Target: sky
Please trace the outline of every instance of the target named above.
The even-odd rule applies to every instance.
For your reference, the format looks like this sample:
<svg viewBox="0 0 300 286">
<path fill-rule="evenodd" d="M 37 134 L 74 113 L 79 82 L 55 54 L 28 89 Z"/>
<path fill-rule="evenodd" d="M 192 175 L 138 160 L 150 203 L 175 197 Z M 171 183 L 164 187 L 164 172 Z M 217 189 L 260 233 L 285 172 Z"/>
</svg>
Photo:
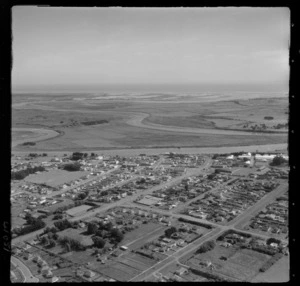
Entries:
<svg viewBox="0 0 300 286">
<path fill-rule="evenodd" d="M 289 71 L 290 13 L 288 8 L 140 8 L 63 8 L 24 6 L 15 6 L 12 10 L 12 28 L 13 36 L 12 49 L 13 55 L 12 86 L 33 85 L 49 85 L 132 84 L 242 84 L 282 84 L 288 87 Z"/>
</svg>

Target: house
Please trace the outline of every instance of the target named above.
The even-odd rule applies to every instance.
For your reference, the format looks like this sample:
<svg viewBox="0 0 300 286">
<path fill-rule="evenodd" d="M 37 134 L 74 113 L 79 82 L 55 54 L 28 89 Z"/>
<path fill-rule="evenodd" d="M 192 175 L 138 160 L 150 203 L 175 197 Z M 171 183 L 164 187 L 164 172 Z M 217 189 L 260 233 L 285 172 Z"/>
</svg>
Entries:
<svg viewBox="0 0 300 286">
<path fill-rule="evenodd" d="M 32 260 L 35 262 L 37 262 L 41 260 L 40 256 L 34 256 Z"/>
<path fill-rule="evenodd" d="M 269 245 L 274 248 L 278 248 L 278 244 L 274 242 Z"/>
<path fill-rule="evenodd" d="M 59 277 L 55 276 L 51 278 L 51 283 L 54 283 L 58 281 L 59 279 Z"/>
<path fill-rule="evenodd" d="M 51 270 L 50 269 L 43 275 L 47 278 L 52 278 L 53 276 L 53 274 Z"/>
<path fill-rule="evenodd" d="M 166 243 L 168 243 L 172 242 L 172 240 L 167 238 L 163 238 L 162 241 Z"/>
<path fill-rule="evenodd" d="M 227 247 L 231 247 L 232 245 L 233 244 L 226 242 L 224 242 L 219 245 L 226 247 L 227 249 Z"/>
<path fill-rule="evenodd" d="M 42 267 L 41 271 L 42 275 L 43 275 L 50 278 L 51 277 L 53 276 L 51 271 L 49 267 L 50 266 L 45 266 L 43 267 Z"/>
<path fill-rule="evenodd" d="M 34 256 L 30 253 L 26 252 L 24 254 L 24 259 L 29 260 L 31 260 L 33 257 Z"/>
<path fill-rule="evenodd" d="M 37 264 L 41 267 L 48 266 L 47 262 L 41 259 L 39 260 L 38 260 Z"/>
<path fill-rule="evenodd" d="M 84 272 L 83 276 L 87 278 L 91 278 L 95 276 L 95 273 L 89 270 L 88 270 Z"/>
<path fill-rule="evenodd" d="M 181 267 L 181 268 L 175 271 L 175 275 L 176 274 L 180 276 L 188 272 L 188 269 L 183 267 Z"/>
</svg>

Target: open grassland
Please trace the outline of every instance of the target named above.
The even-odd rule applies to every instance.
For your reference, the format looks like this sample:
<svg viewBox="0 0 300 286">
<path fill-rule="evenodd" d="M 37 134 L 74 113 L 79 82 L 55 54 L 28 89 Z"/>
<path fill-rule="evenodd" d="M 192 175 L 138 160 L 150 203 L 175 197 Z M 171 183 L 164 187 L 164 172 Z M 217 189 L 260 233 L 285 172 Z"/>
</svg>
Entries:
<svg viewBox="0 0 300 286">
<path fill-rule="evenodd" d="M 17 146 L 15 150 L 83 150 L 89 150 L 95 148 L 111 148 L 172 147 L 193 146 L 197 147 L 216 146 L 237 146 L 274 144 L 287 143 L 287 133 L 282 129 L 275 130 L 268 128 L 276 124 L 285 124 L 287 120 L 288 98 L 277 98 L 242 100 L 202 102 L 200 97 L 190 96 L 185 96 L 185 101 L 174 95 L 150 95 L 145 97 L 119 96 L 112 97 L 108 96 L 74 96 L 70 95 L 42 96 L 24 95 L 13 97 L 12 120 L 12 127 L 42 128 L 55 130 L 60 133 L 60 136 L 37 142 L 35 146 Z M 244 124 L 251 126 L 255 124 L 266 124 L 266 131 L 276 131 L 280 134 L 271 134 L 263 132 L 245 133 Z M 30 133 L 13 133 L 13 141 L 25 135 L 29 138 Z M 229 130 L 241 130 L 240 133 L 230 133 Z M 265 116 L 273 117 L 273 120 L 265 120 Z M 204 133 L 200 130 L 209 130 L 210 134 Z"/>
</svg>

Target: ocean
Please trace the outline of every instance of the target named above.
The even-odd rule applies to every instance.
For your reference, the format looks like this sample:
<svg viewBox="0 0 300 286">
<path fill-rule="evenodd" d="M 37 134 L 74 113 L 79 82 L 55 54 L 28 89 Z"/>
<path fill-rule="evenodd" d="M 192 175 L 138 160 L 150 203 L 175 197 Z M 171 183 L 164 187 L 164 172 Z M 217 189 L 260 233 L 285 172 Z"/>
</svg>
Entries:
<svg viewBox="0 0 300 286">
<path fill-rule="evenodd" d="M 88 85 L 43 85 L 29 86 L 31 85 L 23 86 L 13 86 L 12 93 L 37 93 L 60 94 L 58 93 L 67 94 L 88 94 L 99 95 L 107 93 L 108 94 L 143 94 L 156 93 L 182 95 L 201 95 L 218 94 L 222 93 L 227 94 L 234 93 L 245 94 L 249 93 L 266 94 L 276 94 L 284 96 L 288 96 L 288 86 L 276 84 L 154 84 L 113 84 L 92 84 Z"/>
</svg>

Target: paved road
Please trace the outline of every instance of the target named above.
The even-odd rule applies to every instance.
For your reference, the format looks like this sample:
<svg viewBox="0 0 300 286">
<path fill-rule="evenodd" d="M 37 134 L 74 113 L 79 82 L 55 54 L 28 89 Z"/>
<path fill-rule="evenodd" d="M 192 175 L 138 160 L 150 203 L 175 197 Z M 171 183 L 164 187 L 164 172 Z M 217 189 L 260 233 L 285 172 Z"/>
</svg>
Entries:
<svg viewBox="0 0 300 286">
<path fill-rule="evenodd" d="M 187 245 L 158 263 L 146 270 L 136 276 L 130 280 L 128 281 L 135 281 L 133 282 L 142 281 L 146 279 L 154 273 L 152 272 L 157 272 L 166 267 L 170 264 L 174 262 L 175 259 L 178 259 L 183 256 L 187 254 L 185 253 L 191 252 L 198 248 L 201 243 L 215 236 L 220 233 L 221 229 L 214 229 L 214 230 L 199 238 L 193 242 Z"/>
<path fill-rule="evenodd" d="M 20 260 L 13 256 L 11 256 L 11 261 L 22 273 L 25 279 L 24 283 L 25 282 L 30 283 L 39 282 L 39 279 L 33 276 L 31 272 L 27 266 L 22 262 Z"/>
</svg>

